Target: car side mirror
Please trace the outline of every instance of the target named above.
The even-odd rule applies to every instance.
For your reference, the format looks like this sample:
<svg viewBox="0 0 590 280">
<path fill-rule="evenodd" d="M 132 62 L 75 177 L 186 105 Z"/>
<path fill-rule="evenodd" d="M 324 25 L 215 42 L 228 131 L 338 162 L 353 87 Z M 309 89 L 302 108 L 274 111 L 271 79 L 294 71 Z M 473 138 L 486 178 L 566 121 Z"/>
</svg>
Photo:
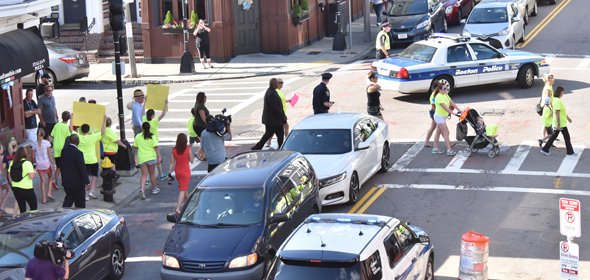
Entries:
<svg viewBox="0 0 590 280">
<path fill-rule="evenodd" d="M 166 217 L 167 221 L 173 223 L 177 223 L 177 218 L 175 213 L 168 213 Z"/>
<path fill-rule="evenodd" d="M 461 19 L 460 22 L 461 24 L 465 24 L 467 20 L 468 19 Z"/>
<path fill-rule="evenodd" d="M 430 238 L 427 236 L 425 235 L 422 235 L 418 236 L 418 237 L 420 244 L 425 245 L 429 245 L 430 243 Z"/>
<path fill-rule="evenodd" d="M 359 143 L 356 149 L 357 150 L 364 150 L 369 148 L 370 144 L 370 142 L 368 141 L 364 141 L 360 143 Z"/>
<path fill-rule="evenodd" d="M 284 222 L 288 220 L 288 218 L 286 214 L 284 213 L 277 213 L 273 214 L 269 221 L 270 224 L 272 224 Z"/>
</svg>

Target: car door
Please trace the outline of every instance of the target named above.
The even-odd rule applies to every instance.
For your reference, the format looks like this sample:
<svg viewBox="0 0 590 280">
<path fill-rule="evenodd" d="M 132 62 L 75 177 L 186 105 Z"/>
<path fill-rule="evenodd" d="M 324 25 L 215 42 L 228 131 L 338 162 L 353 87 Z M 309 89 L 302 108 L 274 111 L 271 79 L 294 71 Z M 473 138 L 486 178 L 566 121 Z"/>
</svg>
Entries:
<svg viewBox="0 0 590 280">
<path fill-rule="evenodd" d="M 282 243 L 295 228 L 299 223 L 294 216 L 297 207 L 292 207 L 299 201 L 300 197 L 296 200 L 287 197 L 284 189 L 287 189 L 285 177 L 290 175 L 292 171 L 285 167 L 272 182 L 270 185 L 270 189 L 268 193 L 268 205 L 269 205 L 267 213 L 268 219 L 272 218 L 275 213 L 285 213 L 288 217 L 287 221 L 279 223 L 269 224 L 267 225 L 270 244 L 275 250 L 279 248 Z"/>
<path fill-rule="evenodd" d="M 478 79 L 478 74 L 472 74 L 472 72 L 479 69 L 478 62 L 475 60 L 466 44 L 461 44 L 455 45 L 447 48 L 447 64 L 444 66 L 450 69 L 454 79 L 454 84 L 455 88 L 468 86 L 477 85 Z"/>
<path fill-rule="evenodd" d="M 82 242 L 77 253 L 76 254 L 80 257 L 79 262 L 79 266 L 81 278 L 79 279 L 99 279 L 109 267 L 104 265 L 104 260 L 109 257 L 105 252 L 110 251 L 110 247 L 98 243 L 99 239 L 98 233 L 100 229 L 99 225 L 90 213 L 86 213 L 74 219 L 73 223 L 80 235 Z"/>
<path fill-rule="evenodd" d="M 419 245 L 418 239 L 414 235 L 412 231 L 404 224 L 398 224 L 394 230 L 394 234 L 399 245 L 403 253 L 402 259 L 405 259 L 411 266 L 406 269 L 411 271 L 409 275 L 413 275 L 411 279 L 424 279 L 424 275 L 425 273 L 424 269 L 425 265 L 423 264 L 424 258 L 420 256 L 421 245 Z"/>
<path fill-rule="evenodd" d="M 355 167 L 359 177 L 359 183 L 362 184 L 367 178 L 374 163 L 374 161 L 371 157 L 372 151 L 374 154 L 375 145 L 370 143 L 370 137 L 374 132 L 369 126 L 366 118 L 361 118 L 355 125 L 353 130 L 354 144 L 354 156 L 357 163 Z M 369 144 L 368 148 L 364 149 L 359 149 L 359 146 L 361 143 L 365 144 Z"/>
<path fill-rule="evenodd" d="M 518 6 L 514 3 L 510 3 L 509 6 L 509 14 L 511 15 L 509 18 L 511 25 L 511 29 L 513 30 L 514 34 L 515 42 L 514 40 L 514 45 L 522 38 L 524 37 L 524 24 L 525 24 L 523 19 L 525 15 L 522 13 L 526 13 L 526 11 L 522 12 L 519 11 Z"/>
<path fill-rule="evenodd" d="M 391 272 L 392 278 L 388 279 L 402 280 L 407 279 L 415 279 L 413 270 L 412 259 L 404 251 L 397 239 L 396 235 L 392 229 L 388 234 L 383 243 L 387 257 L 387 261 L 383 261 L 383 265 L 388 267 L 387 270 Z"/>
<path fill-rule="evenodd" d="M 63 241 L 66 248 L 74 252 L 74 257 L 69 260 L 70 275 L 70 279 L 87 279 L 88 275 L 83 275 L 84 270 L 80 268 L 82 265 L 87 263 L 86 258 L 88 257 L 80 254 L 82 250 L 80 246 L 82 243 L 82 239 L 81 235 L 78 230 L 74 225 L 73 222 L 68 222 L 60 231 L 60 235 Z"/>
<path fill-rule="evenodd" d="M 497 50 L 484 43 L 470 43 L 469 45 L 473 52 L 479 67 L 478 74 L 478 85 L 500 82 L 514 79 L 510 73 L 510 65 L 509 60 L 507 57 Z"/>
</svg>

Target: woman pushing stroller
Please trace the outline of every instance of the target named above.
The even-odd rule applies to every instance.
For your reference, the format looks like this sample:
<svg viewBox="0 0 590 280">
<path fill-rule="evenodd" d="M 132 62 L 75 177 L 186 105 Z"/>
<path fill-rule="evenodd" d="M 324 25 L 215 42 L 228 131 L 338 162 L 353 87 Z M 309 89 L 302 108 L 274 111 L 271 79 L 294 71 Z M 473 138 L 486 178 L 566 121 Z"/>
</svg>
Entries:
<svg viewBox="0 0 590 280">
<path fill-rule="evenodd" d="M 442 133 L 445 142 L 446 148 L 446 155 L 451 156 L 457 155 L 455 151 L 451 149 L 451 143 L 449 137 L 449 130 L 446 121 L 453 113 L 455 108 L 460 115 L 462 111 L 451 99 L 448 94 L 450 86 L 448 84 L 444 84 L 444 80 L 440 80 L 438 84 L 443 83 L 443 85 L 439 86 L 439 90 L 435 97 L 434 103 L 435 107 L 433 119 L 436 124 L 436 131 L 434 137 L 434 143 L 432 151 L 433 154 L 441 154 L 445 152 L 438 148 L 439 144 L 439 138 Z"/>
</svg>

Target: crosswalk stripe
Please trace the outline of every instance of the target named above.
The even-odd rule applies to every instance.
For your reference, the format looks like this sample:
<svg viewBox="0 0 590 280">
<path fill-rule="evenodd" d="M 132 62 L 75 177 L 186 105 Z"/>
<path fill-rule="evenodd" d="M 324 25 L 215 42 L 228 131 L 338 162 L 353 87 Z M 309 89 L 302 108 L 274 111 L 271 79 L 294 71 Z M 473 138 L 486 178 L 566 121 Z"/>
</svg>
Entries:
<svg viewBox="0 0 590 280">
<path fill-rule="evenodd" d="M 207 104 L 213 103 L 217 103 L 236 102 L 242 102 L 248 100 L 246 99 L 225 99 L 221 100 L 217 99 L 218 100 L 207 100 Z M 169 103 L 185 103 L 194 102 L 194 100 L 179 99 L 175 99 L 173 100 L 169 100 Z"/>
<path fill-rule="evenodd" d="M 409 184 L 405 185 L 399 184 L 382 184 L 382 188 L 399 189 L 417 189 L 440 190 L 451 190 L 474 191 L 502 192 L 523 193 L 547 194 L 562 195 L 569 195 L 590 196 L 590 191 L 559 189 L 528 188 L 514 187 L 483 186 L 481 187 L 475 186 L 453 185 L 431 184 Z"/>
<path fill-rule="evenodd" d="M 464 153 L 460 152 L 456 154 L 450 162 L 445 168 L 445 170 L 457 170 L 461 169 L 461 168 L 464 163 L 468 158 Z"/>
<path fill-rule="evenodd" d="M 396 161 L 389 170 L 397 170 L 405 168 L 417 155 L 421 150 L 424 146 L 424 142 L 416 142 L 413 146 Z"/>
<path fill-rule="evenodd" d="M 253 89 L 251 90 L 258 89 L 267 89 L 268 87 L 269 86 L 255 87 L 247 86 L 249 87 L 222 87 L 218 88 L 214 87 L 209 87 L 205 90 L 208 92 L 214 91 L 229 90 L 236 90 Z M 213 94 L 215 94 L 214 92 Z"/>
<path fill-rule="evenodd" d="M 520 167 L 524 162 L 531 148 L 531 145 L 519 145 L 515 153 L 509 162 L 504 170 L 508 172 L 517 171 L 521 168 Z"/>
<path fill-rule="evenodd" d="M 581 147 L 577 146 L 579 147 L 574 147 L 574 149 L 575 155 L 567 156 L 565 157 L 560 166 L 557 172 L 557 173 L 562 174 L 568 174 L 573 173 L 574 170 L 577 164 L 584 149 L 584 147 Z"/>
<path fill-rule="evenodd" d="M 254 92 L 235 92 L 231 93 L 209 93 L 208 95 L 209 97 L 224 96 L 238 96 L 249 95 L 253 95 L 256 93 Z M 195 96 L 199 93 L 197 92 L 190 92 L 182 95 L 183 96 Z"/>
<path fill-rule="evenodd" d="M 587 56 L 579 62 L 577 67 L 575 68 L 578 69 L 586 69 L 590 67 L 590 56 Z"/>
<path fill-rule="evenodd" d="M 265 80 L 257 81 L 239 81 L 224 80 L 223 83 L 224 85 L 235 84 L 263 84 L 268 85 L 269 81 Z M 207 84 L 203 83 L 196 85 L 191 86 L 194 88 L 204 87 L 202 86 L 206 85 L 209 85 L 213 83 L 210 81 L 209 80 Z"/>
</svg>

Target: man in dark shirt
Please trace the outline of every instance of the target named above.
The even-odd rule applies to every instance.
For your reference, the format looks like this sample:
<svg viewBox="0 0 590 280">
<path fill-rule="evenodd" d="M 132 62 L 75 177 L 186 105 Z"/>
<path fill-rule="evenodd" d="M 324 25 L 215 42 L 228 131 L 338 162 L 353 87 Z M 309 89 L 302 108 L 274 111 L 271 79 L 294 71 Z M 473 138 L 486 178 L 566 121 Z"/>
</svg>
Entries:
<svg viewBox="0 0 590 280">
<path fill-rule="evenodd" d="M 85 208 L 85 186 L 90 183 L 83 155 L 81 151 L 77 147 L 79 144 L 79 138 L 77 134 L 72 134 L 70 137 L 70 143 L 64 145 L 61 155 L 61 169 L 68 172 L 61 172 L 62 178 L 62 184 L 66 193 L 62 207 L 67 208 L 71 207 L 73 204 L 77 208 Z"/>
<path fill-rule="evenodd" d="M 44 93 L 45 86 L 50 84 L 50 80 L 49 82 L 50 77 L 48 73 L 44 73 L 41 77 L 41 83 L 38 84 L 36 88 L 36 92 L 37 100 L 39 100 L 39 97 L 43 95 Z"/>
<path fill-rule="evenodd" d="M 277 137 L 278 148 L 280 148 L 283 142 L 284 136 L 284 132 L 283 125 L 287 120 L 282 104 L 282 102 L 276 91 L 278 87 L 278 79 L 272 78 L 269 83 L 269 87 L 266 92 L 264 98 L 264 102 L 262 116 L 262 122 L 265 126 L 265 132 L 260 141 L 250 149 L 255 150 L 261 150 L 266 142 L 275 134 Z"/>
<path fill-rule="evenodd" d="M 23 108 L 25 119 L 25 136 L 27 140 L 34 142 L 37 140 L 36 134 L 37 130 L 37 121 L 36 115 L 40 115 L 40 111 L 36 103 L 32 98 L 33 94 L 33 89 L 29 87 L 26 91 L 26 95 L 23 104 Z"/>
<path fill-rule="evenodd" d="M 319 85 L 314 88 L 313 93 L 313 100 L 312 104 L 313 106 L 314 114 L 327 113 L 331 106 L 335 103 L 330 101 L 330 92 L 327 86 L 328 83 L 332 77 L 332 73 L 324 73 L 320 76 L 322 77 L 322 81 Z"/>
<path fill-rule="evenodd" d="M 45 129 L 45 133 L 46 137 L 50 135 L 53 128 L 58 121 L 58 116 L 56 106 L 56 102 L 53 93 L 54 88 L 53 85 L 48 85 L 44 87 L 44 93 L 38 100 L 38 106 L 41 111 L 40 116 L 40 125 Z"/>
</svg>

